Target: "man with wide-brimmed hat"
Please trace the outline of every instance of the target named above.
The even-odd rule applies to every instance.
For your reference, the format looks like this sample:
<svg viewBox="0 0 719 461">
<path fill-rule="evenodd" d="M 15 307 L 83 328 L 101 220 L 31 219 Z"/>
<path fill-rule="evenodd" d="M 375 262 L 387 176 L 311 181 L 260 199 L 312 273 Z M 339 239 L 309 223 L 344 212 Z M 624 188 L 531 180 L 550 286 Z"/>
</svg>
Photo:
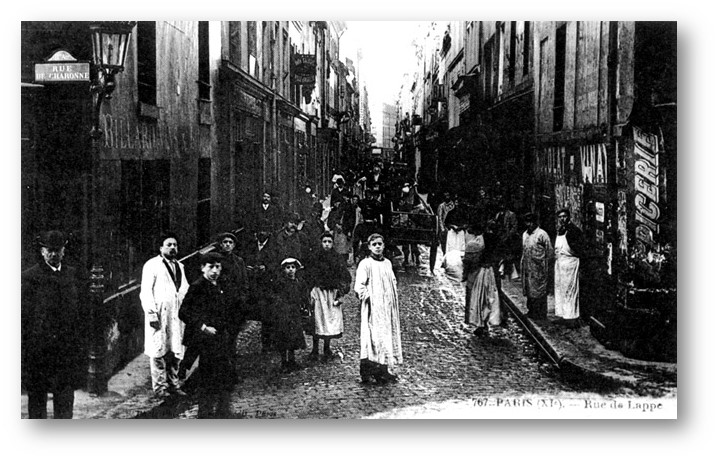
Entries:
<svg viewBox="0 0 719 461">
<path fill-rule="evenodd" d="M 47 393 L 53 393 L 54 419 L 69 419 L 73 418 L 74 390 L 83 387 L 87 375 L 88 339 L 90 315 L 86 310 L 86 289 L 79 281 L 76 269 L 62 263 L 68 240 L 64 233 L 54 230 L 41 234 L 37 241 L 43 261 L 22 273 L 21 317 L 22 345 L 22 386 L 28 393 L 28 412 L 31 419 L 47 419 Z"/>
</svg>

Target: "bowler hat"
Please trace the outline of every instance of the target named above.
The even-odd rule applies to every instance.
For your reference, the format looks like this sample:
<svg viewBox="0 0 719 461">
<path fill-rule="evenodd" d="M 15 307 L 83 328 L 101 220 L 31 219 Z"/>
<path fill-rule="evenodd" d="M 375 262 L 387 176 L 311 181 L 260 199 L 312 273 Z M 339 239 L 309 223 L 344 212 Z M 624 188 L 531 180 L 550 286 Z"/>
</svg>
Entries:
<svg viewBox="0 0 719 461">
<path fill-rule="evenodd" d="M 68 240 L 65 235 L 62 231 L 52 230 L 39 235 L 38 242 L 39 246 L 54 249 L 58 249 L 63 247 L 67 244 Z"/>
</svg>

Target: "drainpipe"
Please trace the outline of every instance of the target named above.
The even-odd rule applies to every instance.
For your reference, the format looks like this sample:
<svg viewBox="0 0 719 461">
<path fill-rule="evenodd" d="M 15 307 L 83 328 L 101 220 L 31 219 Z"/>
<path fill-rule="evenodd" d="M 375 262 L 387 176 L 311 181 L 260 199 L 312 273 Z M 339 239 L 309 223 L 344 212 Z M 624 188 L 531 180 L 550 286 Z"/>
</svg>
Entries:
<svg viewBox="0 0 719 461">
<path fill-rule="evenodd" d="M 607 127 L 607 138 L 611 143 L 615 158 L 607 161 L 608 191 L 610 199 L 609 217 L 611 220 L 610 237 L 613 249 L 617 251 L 619 246 L 618 223 L 618 203 L 617 164 L 616 159 L 624 153 L 618 150 L 622 147 L 618 141 L 621 136 L 621 131 L 617 132 L 616 126 L 617 122 L 618 100 L 617 96 L 619 64 L 619 26 L 617 21 L 610 21 L 608 33 L 609 37 L 607 63 L 608 71 L 607 79 L 608 107 L 609 113 Z M 617 280 L 617 272 L 614 268 L 618 262 L 617 258 L 612 255 L 611 270 L 611 278 L 614 284 Z"/>
<path fill-rule="evenodd" d="M 279 131 L 277 112 L 277 96 L 275 90 L 275 78 L 271 76 L 271 127 L 272 139 L 273 165 L 272 189 L 275 190 L 278 188 L 279 178 L 279 167 L 280 159 L 278 129 Z"/>
</svg>

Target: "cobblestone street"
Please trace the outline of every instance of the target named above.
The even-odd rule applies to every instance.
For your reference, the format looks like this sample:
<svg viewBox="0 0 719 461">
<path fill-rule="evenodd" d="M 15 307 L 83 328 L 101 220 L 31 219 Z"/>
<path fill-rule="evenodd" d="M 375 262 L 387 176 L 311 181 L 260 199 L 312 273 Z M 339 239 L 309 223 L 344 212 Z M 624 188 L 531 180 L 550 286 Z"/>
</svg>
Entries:
<svg viewBox="0 0 719 461">
<path fill-rule="evenodd" d="M 400 303 L 404 364 L 396 370 L 401 379 L 398 383 L 385 386 L 362 384 L 359 378 L 359 324 L 358 303 L 352 292 L 344 298 L 345 330 L 344 337 L 332 343 L 340 358 L 328 363 L 307 361 L 312 339 L 307 337 L 308 348 L 298 352 L 298 360 L 305 367 L 289 374 L 280 372 L 279 355 L 261 352 L 258 323 L 250 322 L 238 339 L 238 369 L 241 381 L 233 395 L 233 411 L 238 418 L 406 418 L 427 416 L 452 408 L 477 412 L 477 402 L 486 397 L 519 398 L 533 397 L 568 398 L 607 398 L 606 394 L 601 395 L 574 388 L 562 382 L 551 364 L 543 359 L 512 317 L 506 314 L 506 326 L 494 330 L 489 338 L 477 339 L 463 321 L 464 286 L 447 278 L 440 268 L 432 278 L 426 272 L 426 258 L 421 268 L 397 269 Z M 180 410 L 179 418 L 195 418 L 197 414 L 196 400 Z"/>
</svg>

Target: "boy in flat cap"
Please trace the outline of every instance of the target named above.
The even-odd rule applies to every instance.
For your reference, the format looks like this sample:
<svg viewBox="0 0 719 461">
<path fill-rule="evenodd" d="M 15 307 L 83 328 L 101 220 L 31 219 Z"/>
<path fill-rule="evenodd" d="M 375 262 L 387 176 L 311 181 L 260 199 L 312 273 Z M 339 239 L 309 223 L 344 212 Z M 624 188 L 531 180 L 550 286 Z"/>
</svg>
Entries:
<svg viewBox="0 0 719 461">
<path fill-rule="evenodd" d="M 21 367 L 22 387 L 27 391 L 29 419 L 47 419 L 47 393 L 53 393 L 54 419 L 69 419 L 73 418 L 74 390 L 82 387 L 85 383 L 88 360 L 89 314 L 86 310 L 86 288 L 79 282 L 76 269 L 63 264 L 67 239 L 61 231 L 50 231 L 40 236 L 38 244 L 43 260 L 21 274 L 21 352 L 22 356 Z"/>
<path fill-rule="evenodd" d="M 228 232 L 219 235 L 217 240 L 220 247 L 219 253 L 223 256 L 222 269 L 220 277 L 224 285 L 229 292 L 230 301 L 232 308 L 236 310 L 239 316 L 244 315 L 247 311 L 247 306 L 249 299 L 249 278 L 246 264 L 243 258 L 238 255 L 236 250 L 237 244 L 237 238 L 235 234 Z M 231 331 L 231 335 L 236 338 L 241 328 L 241 321 L 235 325 L 235 330 Z"/>
<path fill-rule="evenodd" d="M 183 342 L 186 347 L 196 349 L 199 355 L 198 376 L 199 397 L 198 406 L 198 419 L 230 417 L 230 396 L 235 384 L 235 370 L 233 361 L 234 349 L 234 338 L 232 334 L 241 318 L 231 304 L 230 294 L 222 283 L 221 274 L 225 258 L 217 252 L 210 252 L 200 256 L 201 276 L 191 284 L 179 312 L 179 317 L 186 325 Z"/>
</svg>

